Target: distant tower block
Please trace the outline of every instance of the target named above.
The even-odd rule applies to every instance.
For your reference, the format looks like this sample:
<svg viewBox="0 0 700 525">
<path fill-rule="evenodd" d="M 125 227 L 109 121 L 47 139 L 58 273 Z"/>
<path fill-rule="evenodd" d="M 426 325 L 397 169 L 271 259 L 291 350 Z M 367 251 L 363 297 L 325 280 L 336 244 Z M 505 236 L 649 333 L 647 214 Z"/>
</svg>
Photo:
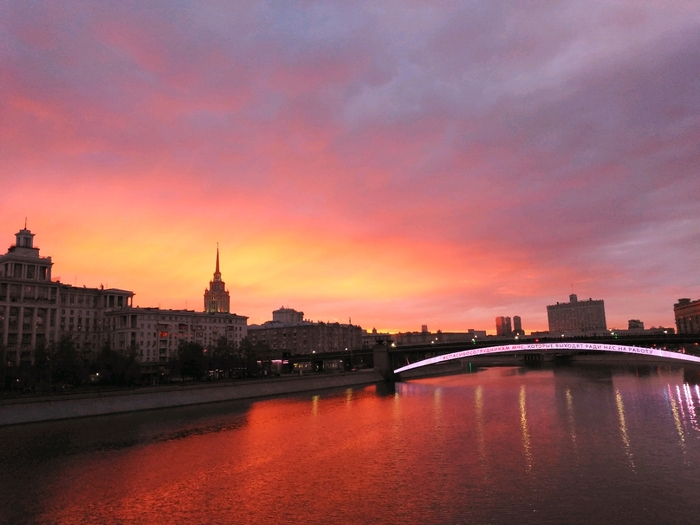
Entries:
<svg viewBox="0 0 700 525">
<path fill-rule="evenodd" d="M 508 336 L 512 335 L 511 318 L 507 317 L 500 316 L 495 318 L 496 326 L 496 336 Z"/>
<path fill-rule="evenodd" d="M 522 330 L 522 326 L 521 317 L 519 316 L 515 316 L 512 318 L 513 322 L 513 334 L 516 335 L 524 335 L 524 331 Z"/>
<path fill-rule="evenodd" d="M 221 279 L 221 275 L 219 267 L 219 249 L 217 243 L 216 266 L 213 278 L 209 285 L 209 289 L 205 290 L 204 295 L 204 311 L 210 313 L 230 313 L 230 297 L 229 293 L 225 288 L 225 283 Z"/>
</svg>

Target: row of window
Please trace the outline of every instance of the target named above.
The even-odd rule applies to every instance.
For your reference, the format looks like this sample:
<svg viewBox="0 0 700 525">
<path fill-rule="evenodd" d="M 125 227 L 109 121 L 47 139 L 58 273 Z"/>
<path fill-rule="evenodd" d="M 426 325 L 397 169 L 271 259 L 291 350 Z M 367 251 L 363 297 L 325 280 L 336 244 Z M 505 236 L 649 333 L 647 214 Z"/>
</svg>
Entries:
<svg viewBox="0 0 700 525">
<path fill-rule="evenodd" d="M 187 322 L 191 322 L 193 316 L 163 315 L 150 315 L 138 314 L 141 319 L 157 321 L 161 322 L 166 321 Z M 228 324 L 234 324 L 234 322 L 238 322 L 238 320 L 231 318 L 225 318 L 207 317 L 206 319 L 206 323 Z"/>
<path fill-rule="evenodd" d="M 56 289 L 48 286 L 22 285 L 16 284 L 0 283 L 0 301 L 6 301 L 13 302 L 39 300 L 50 300 L 55 303 L 57 294 Z"/>
<path fill-rule="evenodd" d="M 109 294 L 110 295 L 99 296 L 92 294 L 61 293 L 61 305 L 76 305 L 95 308 L 99 307 L 106 308 L 124 308 L 128 306 L 128 297 L 126 296 Z"/>
<path fill-rule="evenodd" d="M 49 276 L 49 266 L 6 262 L 4 265 L 4 276 L 20 279 L 27 279 L 48 280 Z"/>
</svg>

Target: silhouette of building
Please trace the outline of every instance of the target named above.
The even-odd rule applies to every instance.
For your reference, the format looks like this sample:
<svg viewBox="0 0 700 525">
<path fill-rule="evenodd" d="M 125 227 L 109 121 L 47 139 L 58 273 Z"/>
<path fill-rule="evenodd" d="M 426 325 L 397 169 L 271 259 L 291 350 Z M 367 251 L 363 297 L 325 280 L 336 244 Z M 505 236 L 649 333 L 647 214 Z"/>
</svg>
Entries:
<svg viewBox="0 0 700 525">
<path fill-rule="evenodd" d="M 209 288 L 204 291 L 204 311 L 208 313 L 230 313 L 230 297 L 229 293 L 225 288 L 225 282 L 222 281 L 219 266 L 219 249 L 217 243 L 216 264 L 215 271 L 213 276 L 213 280 L 209 282 Z"/>
<path fill-rule="evenodd" d="M 283 325 L 291 325 L 298 324 L 303 322 L 303 318 L 304 312 L 293 310 L 295 309 L 281 307 L 281 308 L 272 312 L 273 316 L 273 323 L 279 323 Z"/>
<path fill-rule="evenodd" d="M 506 317 L 501 316 L 495 318 L 496 326 L 496 336 L 509 336 L 513 333 L 511 325 L 511 317 Z"/>
<path fill-rule="evenodd" d="M 294 355 L 299 355 L 334 351 L 357 350 L 362 349 L 363 331 L 360 326 L 350 324 L 315 322 L 303 319 L 303 312 L 299 312 L 289 308 L 281 308 L 273 312 L 273 319 L 260 325 L 249 325 L 248 330 L 248 338 L 253 343 L 259 342 L 266 343 L 275 354 L 287 353 Z"/>
<path fill-rule="evenodd" d="M 363 331 L 362 338 L 362 347 L 365 349 L 371 349 L 378 345 L 391 345 L 394 341 L 394 337 L 392 334 L 379 332 L 374 327 L 371 332 Z"/>
<path fill-rule="evenodd" d="M 628 321 L 628 330 L 639 330 L 643 331 L 644 329 L 644 324 L 641 320 L 635 319 L 631 319 L 629 320 Z"/>
<path fill-rule="evenodd" d="M 422 325 L 420 332 L 416 331 L 412 332 L 400 332 L 393 335 L 393 342 L 398 346 L 403 346 L 433 344 L 459 342 L 473 342 L 476 340 L 484 340 L 488 337 L 486 331 L 469 329 L 465 332 L 444 332 L 440 330 L 434 333 L 427 330 L 427 325 Z"/>
<path fill-rule="evenodd" d="M 578 301 L 576 294 L 570 294 L 570 302 L 566 303 L 559 303 L 547 306 L 547 311 L 549 327 L 549 332 L 570 333 L 600 333 L 607 330 L 604 305 L 604 300 L 596 300 Z"/>
<path fill-rule="evenodd" d="M 677 331 L 678 334 L 696 334 L 700 333 L 700 300 L 691 301 L 691 298 L 681 298 L 674 306 L 674 312 Z"/>
<path fill-rule="evenodd" d="M 520 336 L 525 335 L 524 330 L 523 332 L 521 318 L 520 316 L 514 316 L 513 319 L 513 335 L 517 335 Z"/>
</svg>

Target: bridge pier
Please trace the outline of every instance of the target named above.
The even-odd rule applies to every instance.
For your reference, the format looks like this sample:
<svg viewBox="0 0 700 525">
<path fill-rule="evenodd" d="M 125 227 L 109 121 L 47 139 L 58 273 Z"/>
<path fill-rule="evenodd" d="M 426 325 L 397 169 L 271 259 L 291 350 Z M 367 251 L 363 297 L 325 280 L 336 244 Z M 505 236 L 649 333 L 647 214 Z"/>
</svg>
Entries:
<svg viewBox="0 0 700 525">
<path fill-rule="evenodd" d="M 392 382 L 396 381 L 398 375 L 394 373 L 394 367 L 388 345 L 376 344 L 373 349 L 374 370 L 380 373 L 383 378 L 387 381 Z"/>
</svg>

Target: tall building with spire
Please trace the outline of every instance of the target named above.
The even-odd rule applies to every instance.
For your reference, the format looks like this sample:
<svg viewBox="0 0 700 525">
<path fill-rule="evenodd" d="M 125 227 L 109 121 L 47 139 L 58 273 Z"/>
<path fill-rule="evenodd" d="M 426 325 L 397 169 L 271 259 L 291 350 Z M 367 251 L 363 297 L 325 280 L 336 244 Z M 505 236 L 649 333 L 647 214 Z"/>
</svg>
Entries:
<svg viewBox="0 0 700 525">
<path fill-rule="evenodd" d="M 219 249 L 217 243 L 216 266 L 213 278 L 210 282 L 209 287 L 204 293 L 204 311 L 208 313 L 230 313 L 230 297 L 229 293 L 225 288 L 225 284 L 221 279 L 221 275 L 219 267 Z"/>
</svg>

